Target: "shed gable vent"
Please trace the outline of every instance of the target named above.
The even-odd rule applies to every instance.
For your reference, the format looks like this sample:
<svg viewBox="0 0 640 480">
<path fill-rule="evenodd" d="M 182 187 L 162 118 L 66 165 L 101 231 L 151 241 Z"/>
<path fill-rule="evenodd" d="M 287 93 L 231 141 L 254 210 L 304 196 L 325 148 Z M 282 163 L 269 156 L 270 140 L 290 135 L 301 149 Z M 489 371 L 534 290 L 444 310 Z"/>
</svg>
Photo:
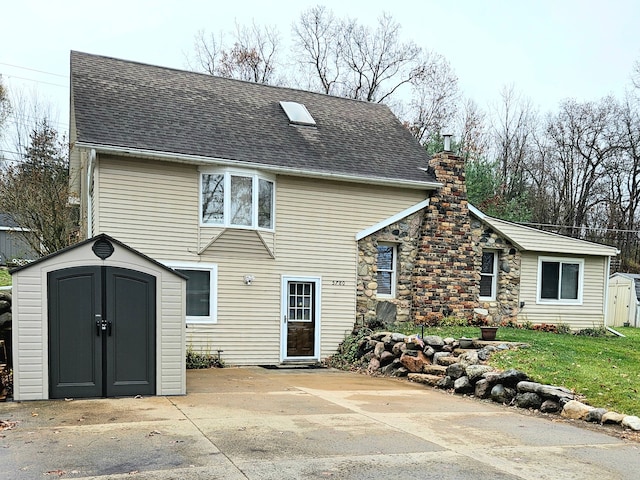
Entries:
<svg viewBox="0 0 640 480">
<path fill-rule="evenodd" d="M 291 124 L 297 125 L 316 126 L 316 122 L 315 121 L 305 106 L 305 105 L 296 102 L 284 101 L 279 102 L 285 112 Z"/>
</svg>

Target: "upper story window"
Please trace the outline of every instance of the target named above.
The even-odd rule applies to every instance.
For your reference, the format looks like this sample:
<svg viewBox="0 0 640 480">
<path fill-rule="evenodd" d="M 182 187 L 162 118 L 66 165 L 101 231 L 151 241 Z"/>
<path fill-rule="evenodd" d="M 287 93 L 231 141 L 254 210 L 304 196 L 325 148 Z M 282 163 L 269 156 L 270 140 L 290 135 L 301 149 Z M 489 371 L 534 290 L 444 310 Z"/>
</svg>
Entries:
<svg viewBox="0 0 640 480">
<path fill-rule="evenodd" d="M 483 251 L 482 256 L 482 261 L 480 275 L 480 289 L 479 298 L 482 300 L 494 300 L 496 295 L 497 275 L 497 252 L 493 251 Z"/>
<path fill-rule="evenodd" d="M 380 243 L 377 248 L 377 297 L 394 297 L 395 293 L 396 277 L 397 249 L 396 245 L 390 244 L 384 244 Z"/>
<path fill-rule="evenodd" d="M 562 259 L 539 257 L 538 280 L 538 303 L 557 303 L 578 304 L 582 304 L 582 292 L 584 269 L 584 260 L 580 259 Z"/>
<path fill-rule="evenodd" d="M 275 191 L 273 179 L 254 173 L 248 173 L 216 170 L 218 171 L 202 171 L 200 175 L 200 188 L 201 224 L 205 225 L 273 230 L 274 226 L 274 197 Z"/>
</svg>

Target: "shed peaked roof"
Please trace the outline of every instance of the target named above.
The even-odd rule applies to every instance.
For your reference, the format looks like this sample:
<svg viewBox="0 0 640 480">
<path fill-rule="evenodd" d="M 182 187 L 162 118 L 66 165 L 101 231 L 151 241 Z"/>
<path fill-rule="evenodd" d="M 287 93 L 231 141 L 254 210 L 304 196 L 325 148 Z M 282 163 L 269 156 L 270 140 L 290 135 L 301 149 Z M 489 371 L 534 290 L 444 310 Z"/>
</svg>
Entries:
<svg viewBox="0 0 640 480">
<path fill-rule="evenodd" d="M 546 253 L 606 256 L 615 256 L 619 253 L 616 248 L 540 230 L 488 216 L 473 206 L 469 205 L 470 212 L 494 230 L 505 237 L 522 250 Z"/>
<path fill-rule="evenodd" d="M 227 160 L 286 171 L 324 174 L 412 184 L 416 187 L 431 188 L 437 185 L 435 178 L 423 170 L 427 166 L 428 154 L 386 106 L 293 89 L 269 86 L 72 51 L 71 55 L 72 139 L 79 146 L 110 148 L 117 151 L 155 152 L 198 159 Z M 306 106 L 316 123 L 316 127 L 291 125 L 281 106 L 280 101 L 296 102 Z"/>
</svg>

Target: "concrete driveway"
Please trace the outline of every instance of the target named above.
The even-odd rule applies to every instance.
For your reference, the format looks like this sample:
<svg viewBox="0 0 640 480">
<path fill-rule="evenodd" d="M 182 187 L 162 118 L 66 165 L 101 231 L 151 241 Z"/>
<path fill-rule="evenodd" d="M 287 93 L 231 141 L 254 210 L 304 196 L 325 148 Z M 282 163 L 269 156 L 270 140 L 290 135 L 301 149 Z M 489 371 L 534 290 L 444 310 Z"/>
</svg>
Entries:
<svg viewBox="0 0 640 480">
<path fill-rule="evenodd" d="M 253 367 L 189 371 L 187 396 L 8 403 L 0 404 L 0 420 L 18 422 L 14 428 L 0 432 L 0 479 L 87 478 L 114 479 L 376 479 L 398 478 L 435 479 L 637 479 L 640 468 L 640 444 L 621 440 L 608 434 L 559 421 L 523 414 L 515 410 L 446 393 L 398 379 L 375 378 L 333 370 L 269 370 Z"/>
</svg>

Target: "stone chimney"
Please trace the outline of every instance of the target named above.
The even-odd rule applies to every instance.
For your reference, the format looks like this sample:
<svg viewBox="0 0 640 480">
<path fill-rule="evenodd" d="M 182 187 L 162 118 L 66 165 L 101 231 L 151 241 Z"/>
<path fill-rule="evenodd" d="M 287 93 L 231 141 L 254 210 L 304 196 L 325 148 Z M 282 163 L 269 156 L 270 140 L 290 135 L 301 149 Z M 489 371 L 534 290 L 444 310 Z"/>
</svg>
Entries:
<svg viewBox="0 0 640 480">
<path fill-rule="evenodd" d="M 478 290 L 478 274 L 474 265 L 474 251 L 471 232 L 465 178 L 464 160 L 449 151 L 444 151 L 433 156 L 429 163 L 437 179 L 443 186 L 431 194 L 429 206 L 425 210 L 413 273 L 413 317 L 416 323 L 432 324 L 441 318 L 449 316 L 471 318 L 476 305 Z"/>
</svg>

